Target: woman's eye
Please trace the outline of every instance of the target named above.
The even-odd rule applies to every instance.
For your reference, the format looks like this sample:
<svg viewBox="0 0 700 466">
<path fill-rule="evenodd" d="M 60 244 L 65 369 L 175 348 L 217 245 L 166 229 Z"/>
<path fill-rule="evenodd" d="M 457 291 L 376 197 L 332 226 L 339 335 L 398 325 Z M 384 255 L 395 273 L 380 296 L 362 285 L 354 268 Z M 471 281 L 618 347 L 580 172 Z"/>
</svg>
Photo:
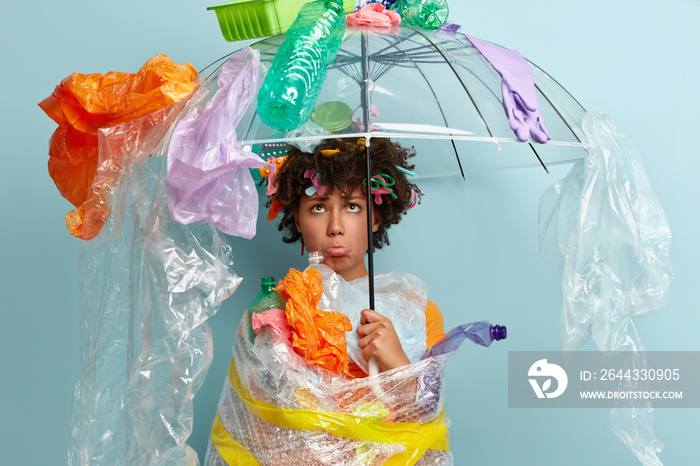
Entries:
<svg viewBox="0 0 700 466">
<path fill-rule="evenodd" d="M 360 211 L 360 207 L 359 205 L 354 203 L 350 203 L 347 208 L 349 212 L 356 212 Z"/>
<path fill-rule="evenodd" d="M 312 212 L 320 212 L 324 211 L 324 206 L 321 204 L 315 204 L 317 205 L 313 205 L 311 209 Z"/>
</svg>

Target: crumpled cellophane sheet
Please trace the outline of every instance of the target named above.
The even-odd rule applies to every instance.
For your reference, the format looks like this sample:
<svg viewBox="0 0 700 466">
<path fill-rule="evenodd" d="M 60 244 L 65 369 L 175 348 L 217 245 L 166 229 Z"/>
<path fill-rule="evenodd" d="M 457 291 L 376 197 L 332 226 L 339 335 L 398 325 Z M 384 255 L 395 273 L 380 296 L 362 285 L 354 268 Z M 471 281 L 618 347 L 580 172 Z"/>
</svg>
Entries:
<svg viewBox="0 0 700 466">
<path fill-rule="evenodd" d="M 374 376 L 358 379 L 335 375 L 317 366 L 310 366 L 268 327 L 262 329 L 253 346 L 248 340 L 246 322 L 243 318 L 237 333 L 232 361 L 223 389 L 205 460 L 206 465 L 262 464 L 275 466 L 308 464 L 319 465 L 452 465 L 452 456 L 448 449 L 447 429 L 449 424 L 444 417 L 444 392 L 445 382 L 442 372 L 450 354 L 427 359 Z"/>
<path fill-rule="evenodd" d="M 164 152 L 176 119 L 158 121 L 160 126 L 148 136 L 161 135 L 157 143 L 141 145 L 138 122 L 127 122 L 101 130 L 101 145 L 147 147 L 145 151 L 133 151 L 119 169 L 123 175 L 108 193 L 111 214 L 100 234 L 81 246 L 79 272 L 80 348 L 79 372 L 75 384 L 70 426 L 69 465 L 153 465 L 198 464 L 197 455 L 185 443 L 192 430 L 192 400 L 203 380 L 212 359 L 211 333 L 206 321 L 236 288 L 241 280 L 234 272 L 230 247 L 212 226 L 198 224 L 187 226 L 171 221 L 168 214 L 165 191 L 166 159 Z M 212 93 L 201 87 L 186 105 L 191 106 L 206 100 Z"/>
<path fill-rule="evenodd" d="M 312 267 L 303 272 L 292 268 L 276 289 L 286 300 L 285 314 L 291 331 L 291 343 L 294 351 L 311 364 L 315 364 L 336 374 L 343 372 L 348 373 L 349 360 L 347 352 L 346 332 L 352 331 L 352 326 L 348 317 L 342 313 L 329 310 L 323 311 L 318 308 L 319 301 L 323 294 L 322 274 Z"/>
<path fill-rule="evenodd" d="M 184 103 L 196 88 L 199 75 L 191 64 L 178 65 L 164 55 L 157 55 L 145 63 L 137 73 L 110 72 L 104 75 L 97 73 L 88 75 L 75 73 L 63 80 L 50 97 L 38 104 L 59 126 L 51 137 L 49 153 L 49 172 L 61 194 L 77 208 L 64 218 L 72 235 L 90 240 L 99 234 L 109 214 L 109 192 L 120 180 L 126 162 L 123 158 L 134 152 L 147 153 L 153 149 L 149 145 L 162 139 L 162 130 L 179 115 Z M 107 130 L 109 138 L 104 140 L 100 130 Z"/>
<path fill-rule="evenodd" d="M 609 116 L 600 110 L 590 110 L 584 117 L 583 126 L 590 155 L 582 162 L 577 163 L 566 178 L 554 184 L 541 196 L 539 218 L 540 248 L 544 260 L 561 283 L 563 300 L 561 326 L 563 349 L 571 351 L 577 349 L 591 337 L 600 351 L 643 351 L 644 347 L 637 333 L 634 321 L 664 307 L 668 300 L 668 290 L 673 275 L 669 252 L 671 234 L 665 214 L 650 184 L 637 151 L 624 135 L 617 133 Z M 614 408 L 611 413 L 611 428 L 644 466 L 661 465 L 657 455 L 663 446 L 652 430 L 653 408 Z"/>
<path fill-rule="evenodd" d="M 193 110 L 181 120 L 174 132 L 168 153 L 167 193 L 170 216 L 181 223 L 187 224 L 195 222 L 213 223 L 224 233 L 250 239 L 255 236 L 258 211 L 258 193 L 249 170 L 269 166 L 258 155 L 242 148 L 238 143 L 235 129 L 249 105 L 255 102 L 255 95 L 260 85 L 261 76 L 259 51 L 245 47 L 233 55 L 221 68 L 217 78 L 218 90 L 206 104 Z"/>
</svg>

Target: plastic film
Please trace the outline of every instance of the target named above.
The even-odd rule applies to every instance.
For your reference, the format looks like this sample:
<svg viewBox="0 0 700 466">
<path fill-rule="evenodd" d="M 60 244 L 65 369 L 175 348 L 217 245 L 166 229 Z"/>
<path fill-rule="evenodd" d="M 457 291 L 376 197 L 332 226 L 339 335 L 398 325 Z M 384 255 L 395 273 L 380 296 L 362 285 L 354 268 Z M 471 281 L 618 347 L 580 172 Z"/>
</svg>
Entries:
<svg viewBox="0 0 700 466">
<path fill-rule="evenodd" d="M 640 351 L 644 349 L 634 323 L 634 318 L 641 318 L 666 306 L 672 269 L 669 253 L 671 234 L 664 212 L 650 184 L 638 154 L 630 141 L 616 131 L 609 117 L 600 110 L 591 110 L 584 116 L 583 125 L 590 155 L 585 161 L 577 163 L 566 178 L 554 184 L 541 196 L 539 216 L 540 249 L 543 258 L 556 277 L 561 279 L 562 295 L 562 345 L 565 350 L 575 350 L 591 337 L 600 351 Z M 615 407 L 610 416 L 612 429 L 644 465 L 661 465 L 656 454 L 662 449 L 662 443 L 652 432 L 653 409 L 619 408 Z"/>
<path fill-rule="evenodd" d="M 73 74 L 62 81 L 50 96 L 39 104 L 46 113 L 59 124 L 51 139 L 49 153 L 49 172 L 61 194 L 77 208 L 66 216 L 67 226 L 73 235 L 86 240 L 98 235 L 109 215 L 109 192 L 119 181 L 126 163 L 131 159 L 158 151 L 155 146 L 162 140 L 162 131 L 180 112 L 197 85 L 198 76 L 191 64 L 180 65 L 173 63 L 166 55 L 157 55 L 144 64 L 138 73 Z"/>
<path fill-rule="evenodd" d="M 265 162 L 253 152 L 243 150 L 238 143 L 235 128 L 253 99 L 260 82 L 259 51 L 245 47 L 234 55 L 223 65 L 218 74 L 218 90 L 206 104 L 191 111 L 178 125 L 173 135 L 168 154 L 167 196 L 172 218 L 181 223 L 187 224 L 199 221 L 214 224 L 224 233 L 250 239 L 255 235 L 258 210 L 258 197 L 256 188 L 249 169 L 265 167 Z"/>
<path fill-rule="evenodd" d="M 425 311 L 427 304 L 427 287 L 421 279 L 411 274 L 396 271 L 378 275 L 374 277 L 375 295 L 375 311 L 391 320 L 407 356 L 412 363 L 420 360 L 426 349 L 426 324 Z M 347 282 L 326 265 L 320 264 L 312 266 L 321 272 L 324 288 L 318 307 L 323 310 L 329 310 L 343 313 L 349 318 L 353 329 L 358 329 L 361 319 L 361 311 L 368 307 L 368 281 L 366 277 Z M 356 331 L 346 333 L 348 357 L 367 373 L 370 372 L 359 345 L 359 337 Z"/>
<path fill-rule="evenodd" d="M 206 465 L 247 464 L 280 465 L 312 464 L 325 465 L 416 464 L 445 465 L 452 464 L 452 457 L 448 450 L 447 427 L 444 418 L 444 381 L 441 371 L 450 356 L 431 358 L 371 377 L 352 379 L 343 375 L 338 376 L 318 366 L 311 366 L 291 349 L 290 345 L 275 337 L 269 328 L 263 328 L 252 346 L 245 337 L 245 320 L 237 332 L 232 361 L 219 404 L 205 461 Z"/>
<path fill-rule="evenodd" d="M 200 224 L 184 226 L 169 219 L 165 194 L 166 158 L 155 152 L 136 158 L 120 167 L 123 177 L 110 191 L 111 214 L 99 236 L 83 244 L 80 255 L 79 285 L 81 334 L 79 373 L 75 384 L 70 426 L 69 465 L 116 464 L 147 465 L 198 464 L 196 454 L 185 443 L 192 430 L 192 400 L 203 380 L 212 357 L 211 333 L 206 321 L 242 280 L 233 272 L 230 246 L 221 239 L 213 226 Z M 103 145 L 137 144 L 142 133 L 114 127 L 103 133 Z M 157 147 L 166 147 L 174 122 L 157 128 L 162 137 Z"/>
</svg>

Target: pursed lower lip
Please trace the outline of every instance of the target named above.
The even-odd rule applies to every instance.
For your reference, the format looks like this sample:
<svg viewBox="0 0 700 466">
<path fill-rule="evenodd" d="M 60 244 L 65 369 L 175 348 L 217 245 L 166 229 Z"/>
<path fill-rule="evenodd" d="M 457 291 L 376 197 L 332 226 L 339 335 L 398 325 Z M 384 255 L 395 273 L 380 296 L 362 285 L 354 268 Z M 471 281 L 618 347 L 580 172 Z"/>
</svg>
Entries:
<svg viewBox="0 0 700 466">
<path fill-rule="evenodd" d="M 330 256 L 341 256 L 346 255 L 349 253 L 349 249 L 344 247 L 331 247 L 326 249 L 326 254 Z"/>
</svg>

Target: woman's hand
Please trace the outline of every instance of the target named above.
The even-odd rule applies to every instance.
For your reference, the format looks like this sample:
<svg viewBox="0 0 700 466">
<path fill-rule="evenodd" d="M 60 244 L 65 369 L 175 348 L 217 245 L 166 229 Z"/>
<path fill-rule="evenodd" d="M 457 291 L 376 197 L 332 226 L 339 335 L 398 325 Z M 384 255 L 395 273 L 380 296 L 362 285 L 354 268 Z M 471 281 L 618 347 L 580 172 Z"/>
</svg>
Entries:
<svg viewBox="0 0 700 466">
<path fill-rule="evenodd" d="M 388 370 L 410 364 L 410 362 L 403 349 L 400 342 L 391 320 L 370 309 L 361 310 L 361 324 L 357 331 L 359 338 L 359 345 L 362 350 L 364 359 L 369 360 L 370 356 L 375 356 L 382 371 Z"/>
</svg>

